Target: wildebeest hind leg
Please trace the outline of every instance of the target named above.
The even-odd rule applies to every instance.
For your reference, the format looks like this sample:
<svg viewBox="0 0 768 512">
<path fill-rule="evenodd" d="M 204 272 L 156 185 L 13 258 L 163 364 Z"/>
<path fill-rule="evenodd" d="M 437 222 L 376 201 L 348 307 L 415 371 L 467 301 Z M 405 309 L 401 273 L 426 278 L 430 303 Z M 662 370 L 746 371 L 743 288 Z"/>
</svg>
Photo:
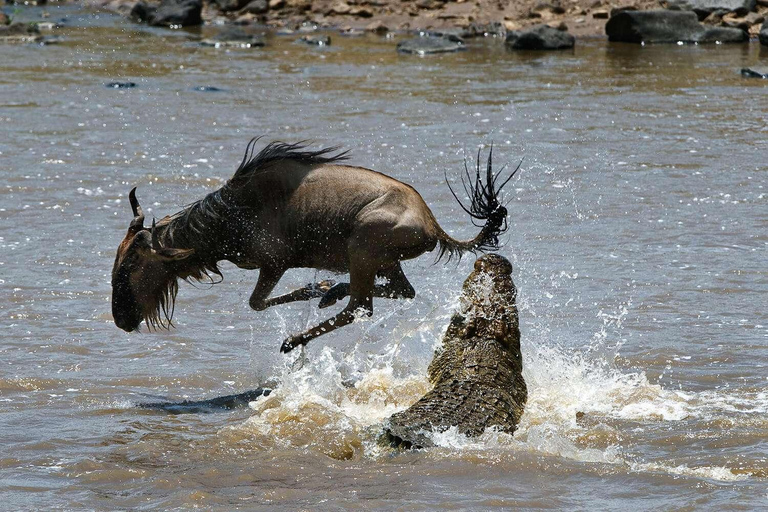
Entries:
<svg viewBox="0 0 768 512">
<path fill-rule="evenodd" d="M 375 284 L 373 291 L 373 297 L 398 299 L 415 297 L 415 290 L 403 272 L 400 262 L 397 262 L 392 266 L 377 272 L 376 277 L 387 279 L 386 283 L 382 284 Z M 349 294 L 350 287 L 349 283 L 338 283 L 324 294 L 318 306 L 321 309 L 332 305 Z"/>
</svg>

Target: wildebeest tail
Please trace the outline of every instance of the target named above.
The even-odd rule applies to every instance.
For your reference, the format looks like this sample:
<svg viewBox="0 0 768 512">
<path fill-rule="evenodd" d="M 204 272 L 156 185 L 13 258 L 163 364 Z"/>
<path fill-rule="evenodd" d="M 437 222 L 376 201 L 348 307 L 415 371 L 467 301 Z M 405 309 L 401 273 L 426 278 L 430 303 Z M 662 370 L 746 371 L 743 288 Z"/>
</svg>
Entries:
<svg viewBox="0 0 768 512">
<path fill-rule="evenodd" d="M 449 235 L 435 222 L 439 247 L 437 262 L 447 255 L 449 260 L 454 256 L 460 256 L 465 252 L 491 251 L 500 249 L 499 237 L 508 229 L 507 218 L 507 210 L 501 202 L 500 194 L 502 189 L 512 178 L 520 168 L 521 163 L 513 170 L 507 178 L 501 181 L 504 167 L 495 175 L 492 168 L 493 147 L 491 146 L 487 161 L 484 181 L 481 170 L 480 149 L 478 152 L 475 167 L 474 178 L 470 172 L 465 159 L 464 166 L 464 174 L 460 177 L 465 192 L 470 202 L 468 206 L 458 197 L 446 175 L 446 182 L 452 194 L 464 211 L 469 214 L 474 225 L 482 228 L 477 236 L 470 240 L 462 241 L 454 239 Z"/>
</svg>

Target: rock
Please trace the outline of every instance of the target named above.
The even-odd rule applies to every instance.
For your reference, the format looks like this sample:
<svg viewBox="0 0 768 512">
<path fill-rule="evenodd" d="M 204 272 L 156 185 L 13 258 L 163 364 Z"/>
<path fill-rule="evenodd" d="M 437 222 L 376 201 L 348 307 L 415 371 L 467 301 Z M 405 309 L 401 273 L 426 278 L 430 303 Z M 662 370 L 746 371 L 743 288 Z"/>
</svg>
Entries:
<svg viewBox="0 0 768 512">
<path fill-rule="evenodd" d="M 371 32 L 375 33 L 379 35 L 383 35 L 389 32 L 389 28 L 385 25 L 379 20 L 378 20 L 371 23 L 365 27 L 365 30 Z"/>
<path fill-rule="evenodd" d="M 247 33 L 238 27 L 228 27 L 212 37 L 202 40 L 200 44 L 203 46 L 209 46 L 217 48 L 225 47 L 246 48 L 261 47 L 265 46 L 265 40 L 259 35 L 253 35 Z"/>
<path fill-rule="evenodd" d="M 344 15 L 349 14 L 352 9 L 352 7 L 348 4 L 342 0 L 334 2 L 331 6 L 327 13 L 327 14 L 332 15 L 334 14 L 339 15 Z"/>
<path fill-rule="evenodd" d="M 296 12 L 301 13 L 305 12 L 311 9 L 312 5 L 312 0 L 286 0 L 285 7 L 286 8 Z"/>
<path fill-rule="evenodd" d="M 592 17 L 595 19 L 608 19 L 609 17 L 609 11 L 605 9 L 600 9 L 592 12 Z"/>
<path fill-rule="evenodd" d="M 192 91 L 199 92 L 208 92 L 213 93 L 218 92 L 222 92 L 225 90 L 214 86 L 196 86 L 192 88 Z"/>
<path fill-rule="evenodd" d="M 654 10 L 650 11 L 627 11 L 621 12 L 610 18 L 606 25 L 605 29 L 610 41 L 615 42 L 646 43 L 676 43 L 743 42 L 748 41 L 748 35 L 743 31 L 738 29 L 721 27 L 707 28 L 699 23 L 697 15 L 691 11 Z"/>
<path fill-rule="evenodd" d="M 738 28 L 742 30 L 748 31 L 751 27 L 751 23 L 747 22 L 746 18 L 742 18 L 736 17 L 735 13 L 730 13 L 723 17 L 721 21 L 721 25 L 727 27 Z"/>
<path fill-rule="evenodd" d="M 538 18 L 549 19 L 555 16 L 565 14 L 565 9 L 558 5 L 554 5 L 546 3 L 539 3 L 532 8 L 527 17 L 535 19 Z"/>
<path fill-rule="evenodd" d="M 237 11 L 243 8 L 248 4 L 248 0 L 211 0 L 211 3 L 217 5 L 220 11 L 225 12 Z"/>
<path fill-rule="evenodd" d="M 241 13 L 246 14 L 253 14 L 257 15 L 266 13 L 269 9 L 269 4 L 267 0 L 253 0 L 248 3 L 242 8 Z"/>
<path fill-rule="evenodd" d="M 758 37 L 761 44 L 761 45 L 768 46 L 768 20 L 766 20 L 763 24 L 760 30 Z"/>
<path fill-rule="evenodd" d="M 151 6 L 140 0 L 133 8 L 130 13 L 130 18 L 134 20 L 147 23 L 153 26 L 194 26 L 202 24 L 202 0 L 163 0 L 158 7 Z"/>
<path fill-rule="evenodd" d="M 488 24 L 472 23 L 461 33 L 461 38 L 488 37 L 504 37 L 506 34 L 506 30 L 503 24 L 498 22 L 486 23 Z"/>
<path fill-rule="evenodd" d="M 349 15 L 355 16 L 363 18 L 369 18 L 373 17 L 374 13 L 370 8 L 363 6 L 357 6 L 359 7 L 354 7 L 350 10 Z"/>
<path fill-rule="evenodd" d="M 308 35 L 306 36 L 302 36 L 298 41 L 298 42 L 309 45 L 318 46 L 328 46 L 331 44 L 331 40 L 330 36 L 324 35 Z"/>
<path fill-rule="evenodd" d="M 768 68 L 742 68 L 740 72 L 742 76 L 747 77 L 753 78 L 768 79 Z"/>
<path fill-rule="evenodd" d="M 428 10 L 433 10 L 443 8 L 444 2 L 440 0 L 417 0 L 415 4 L 417 8 Z"/>
<path fill-rule="evenodd" d="M 365 36 L 366 32 L 360 29 L 346 26 L 340 31 L 340 35 L 347 37 L 360 37 Z"/>
<path fill-rule="evenodd" d="M 575 44 L 575 40 L 574 36 L 568 33 L 546 25 L 539 25 L 528 30 L 522 31 L 515 31 L 508 34 L 505 41 L 505 45 L 509 48 L 516 50 L 553 50 L 573 48 Z"/>
<path fill-rule="evenodd" d="M 701 37 L 695 42 L 700 43 L 738 43 L 749 42 L 749 34 L 744 30 L 736 28 L 720 27 L 712 27 L 705 30 Z"/>
<path fill-rule="evenodd" d="M 466 49 L 464 41 L 460 37 L 451 35 L 433 35 L 429 34 L 424 36 L 405 40 L 398 43 L 397 47 L 397 51 L 402 53 L 422 55 L 460 51 Z"/>
<path fill-rule="evenodd" d="M 730 12 L 735 12 L 740 16 L 746 16 L 747 13 L 755 9 L 756 4 L 756 0 L 670 0 L 668 3 L 668 8 L 678 10 L 696 12 L 701 21 L 714 11 L 722 10 Z"/>
<path fill-rule="evenodd" d="M 137 87 L 137 84 L 133 82 L 111 82 L 104 84 L 106 88 L 117 89 L 128 89 Z"/>
<path fill-rule="evenodd" d="M 278 10 L 284 8 L 286 3 L 285 0 L 269 0 L 268 5 L 270 10 Z"/>
<path fill-rule="evenodd" d="M 436 351 L 427 371 L 434 388 L 408 409 L 391 416 L 385 424 L 384 438 L 392 445 L 404 448 L 422 448 L 434 445 L 429 432 L 442 432 L 454 426 L 461 434 L 471 437 L 480 436 L 489 426 L 512 435 L 515 431 L 522 415 L 527 398 L 527 387 L 522 375 L 523 366 L 520 345 L 519 319 L 516 304 L 516 289 L 511 278 L 512 266 L 508 260 L 496 254 L 487 254 L 476 260 L 473 271 L 464 283 L 459 310 L 453 316 L 443 338 L 443 346 Z"/>
<path fill-rule="evenodd" d="M 1 11 L 0 12 L 0 26 L 3 26 L 8 25 L 10 20 L 9 19 L 6 14 Z"/>
<path fill-rule="evenodd" d="M 9 43 L 40 43 L 44 42 L 44 39 L 36 25 L 27 23 L 17 22 L 6 25 L 0 26 L 0 42 Z"/>
</svg>

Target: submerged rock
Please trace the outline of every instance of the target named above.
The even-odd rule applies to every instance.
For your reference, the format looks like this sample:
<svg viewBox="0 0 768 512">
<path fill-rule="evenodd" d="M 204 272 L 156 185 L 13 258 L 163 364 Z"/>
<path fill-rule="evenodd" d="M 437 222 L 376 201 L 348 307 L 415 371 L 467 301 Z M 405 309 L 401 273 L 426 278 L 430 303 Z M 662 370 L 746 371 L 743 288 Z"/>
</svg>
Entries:
<svg viewBox="0 0 768 512">
<path fill-rule="evenodd" d="M 309 45 L 316 46 L 328 46 L 331 44 L 331 40 L 330 36 L 326 35 L 307 35 L 301 37 L 298 42 Z"/>
<path fill-rule="evenodd" d="M 562 31 L 547 25 L 540 25 L 525 31 L 514 31 L 509 33 L 506 38 L 505 43 L 509 48 L 516 50 L 556 50 L 573 48 L 575 44 L 575 40 L 574 36 L 565 31 Z"/>
<path fill-rule="evenodd" d="M 266 45 L 262 36 L 258 35 L 249 34 L 237 27 L 228 27 L 212 37 L 202 40 L 200 44 L 204 46 L 221 47 L 237 47 L 241 48 L 262 47 Z"/>
<path fill-rule="evenodd" d="M 742 68 L 740 72 L 742 76 L 751 78 L 768 79 L 768 68 Z"/>
<path fill-rule="evenodd" d="M 464 40 L 457 36 L 453 35 L 435 35 L 430 34 L 423 36 L 405 40 L 397 44 L 397 51 L 402 53 L 422 55 L 460 51 L 466 49 Z"/>
<path fill-rule="evenodd" d="M 162 0 L 159 6 L 152 6 L 141 0 L 133 7 L 130 13 L 130 18 L 136 21 L 143 22 L 153 26 L 194 26 L 202 24 L 202 0 Z"/>
<path fill-rule="evenodd" d="M 473 271 L 464 283 L 460 309 L 452 318 L 443 339 L 443 346 L 437 350 L 428 370 L 428 377 L 435 387 L 408 409 L 391 416 L 385 426 L 385 436 L 392 445 L 407 448 L 428 447 L 434 445 L 428 433 L 445 431 L 454 426 L 460 433 L 470 437 L 481 435 L 486 428 L 493 427 L 510 434 L 514 432 L 521 418 L 527 398 L 527 388 L 523 378 L 518 313 L 516 305 L 516 289 L 511 278 L 512 266 L 508 260 L 496 254 L 488 254 L 476 260 Z"/>
<path fill-rule="evenodd" d="M 36 25 L 26 23 L 16 22 L 9 25 L 0 25 L 0 42 L 11 43 L 39 43 L 44 41 L 44 39 Z"/>
<path fill-rule="evenodd" d="M 137 84 L 133 82 L 111 82 L 104 84 L 106 88 L 118 89 L 126 89 L 133 88 L 137 87 Z"/>
<path fill-rule="evenodd" d="M 610 18 L 606 25 L 605 30 L 611 42 L 648 43 L 716 43 L 747 42 L 750 38 L 745 31 L 736 28 L 718 27 L 707 28 L 699 22 L 696 14 L 691 11 L 654 10 L 650 11 L 625 11 L 619 12 Z"/>
</svg>

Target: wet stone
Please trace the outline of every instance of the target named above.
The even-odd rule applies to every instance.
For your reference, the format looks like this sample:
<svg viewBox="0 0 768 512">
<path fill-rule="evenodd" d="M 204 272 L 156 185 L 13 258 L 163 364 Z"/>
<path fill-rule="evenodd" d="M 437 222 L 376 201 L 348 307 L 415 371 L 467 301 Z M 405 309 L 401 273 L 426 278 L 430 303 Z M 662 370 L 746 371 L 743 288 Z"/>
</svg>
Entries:
<svg viewBox="0 0 768 512">
<path fill-rule="evenodd" d="M 113 89 L 128 89 L 137 87 L 137 84 L 133 82 L 120 82 L 114 81 L 116 82 L 109 82 L 105 84 L 105 87 Z"/>
<path fill-rule="evenodd" d="M 313 46 L 328 46 L 331 44 L 331 40 L 330 36 L 324 35 L 307 35 L 301 37 L 297 42 Z"/>
<path fill-rule="evenodd" d="M 269 9 L 269 3 L 265 0 L 254 0 L 244 6 L 240 13 L 246 13 L 253 14 L 257 15 L 266 13 Z"/>
<path fill-rule="evenodd" d="M 722 27 L 707 28 L 699 22 L 696 13 L 689 11 L 653 10 L 651 11 L 623 11 L 610 18 L 605 28 L 609 41 L 618 42 L 662 44 L 688 43 L 716 43 L 747 42 L 749 38 L 748 34 L 742 30 L 734 28 Z"/>
<path fill-rule="evenodd" d="M 399 42 L 396 49 L 400 53 L 422 55 L 461 51 L 466 49 L 465 43 L 460 37 L 452 35 L 443 35 L 439 36 L 427 35 L 426 36 L 409 39 Z"/>
<path fill-rule="evenodd" d="M 153 6 L 141 1 L 134 5 L 129 15 L 132 20 L 145 23 L 154 26 L 181 27 L 186 26 L 194 26 L 202 24 L 202 0 L 163 0 L 158 6 Z"/>
<path fill-rule="evenodd" d="M 740 72 L 742 76 L 750 78 L 768 79 L 768 68 L 742 68 Z"/>
<path fill-rule="evenodd" d="M 30 24 L 17 22 L 4 26 L 0 26 L 0 42 L 11 43 L 40 43 L 44 41 L 44 39 L 39 30 L 35 24 Z"/>
<path fill-rule="evenodd" d="M 262 36 L 249 34 L 237 27 L 228 27 L 214 36 L 203 40 L 199 43 L 203 46 L 217 47 L 215 48 L 225 47 L 248 48 L 265 46 L 266 44 Z"/>
<path fill-rule="evenodd" d="M 742 16 L 754 10 L 756 5 L 756 0 L 671 0 L 667 6 L 671 9 L 686 11 L 695 11 L 701 21 L 714 11 L 734 12 Z"/>
<path fill-rule="evenodd" d="M 519 32 L 515 31 L 508 34 L 505 41 L 507 47 L 514 50 L 557 50 L 573 48 L 575 44 L 575 40 L 574 36 L 568 33 L 546 25 L 540 25 L 529 30 Z"/>
</svg>

